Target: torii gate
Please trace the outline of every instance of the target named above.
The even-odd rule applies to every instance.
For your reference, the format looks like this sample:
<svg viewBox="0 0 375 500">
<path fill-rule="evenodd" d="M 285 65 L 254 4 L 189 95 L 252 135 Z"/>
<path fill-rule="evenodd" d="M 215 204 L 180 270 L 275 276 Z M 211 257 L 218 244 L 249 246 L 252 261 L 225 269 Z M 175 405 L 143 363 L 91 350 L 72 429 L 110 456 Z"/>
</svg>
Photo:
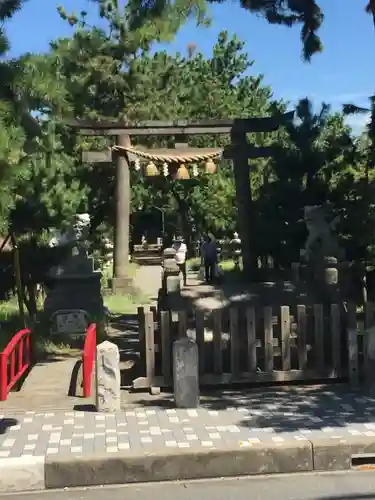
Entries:
<svg viewBox="0 0 375 500">
<path fill-rule="evenodd" d="M 112 287 L 114 292 L 127 293 L 132 284 L 128 271 L 130 207 L 130 156 L 148 157 L 152 156 L 159 161 L 173 161 L 177 162 L 194 160 L 195 156 L 216 158 L 221 155 L 225 158 L 233 161 L 240 232 L 243 245 L 243 264 L 245 274 L 249 276 L 256 257 L 251 249 L 254 239 L 252 221 L 252 203 L 249 159 L 273 156 L 274 147 L 256 147 L 248 143 L 247 134 L 257 132 L 273 132 L 293 119 L 294 111 L 269 117 L 202 121 L 191 123 L 181 120 L 171 121 L 150 121 L 133 124 L 122 121 L 111 121 L 99 122 L 84 120 L 68 121 L 68 125 L 82 135 L 99 136 L 114 136 L 117 144 L 109 151 L 83 153 L 83 161 L 94 163 L 99 161 L 104 162 L 114 161 L 116 168 L 116 220 L 114 244 L 114 269 Z M 221 134 L 230 134 L 231 144 L 223 148 L 180 148 L 165 150 L 146 150 L 132 146 L 131 137 L 154 136 L 172 136 L 182 142 L 192 135 L 218 135 Z"/>
</svg>

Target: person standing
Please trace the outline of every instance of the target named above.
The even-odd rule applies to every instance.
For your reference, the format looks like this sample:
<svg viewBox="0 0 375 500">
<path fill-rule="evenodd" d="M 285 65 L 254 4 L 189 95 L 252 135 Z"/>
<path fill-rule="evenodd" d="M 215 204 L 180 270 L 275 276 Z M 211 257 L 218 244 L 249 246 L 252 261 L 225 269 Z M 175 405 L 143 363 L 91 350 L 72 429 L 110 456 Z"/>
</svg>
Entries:
<svg viewBox="0 0 375 500">
<path fill-rule="evenodd" d="M 180 270 L 180 273 L 182 273 L 184 286 L 188 285 L 187 284 L 187 274 L 186 263 L 187 251 L 187 247 L 182 237 L 178 237 L 173 244 L 172 248 L 175 250 L 175 260 Z"/>
<path fill-rule="evenodd" d="M 213 238 L 208 234 L 201 247 L 201 257 L 203 262 L 205 273 L 205 279 L 207 283 L 212 282 L 215 276 L 215 272 L 217 263 L 217 249 L 216 244 Z"/>
</svg>

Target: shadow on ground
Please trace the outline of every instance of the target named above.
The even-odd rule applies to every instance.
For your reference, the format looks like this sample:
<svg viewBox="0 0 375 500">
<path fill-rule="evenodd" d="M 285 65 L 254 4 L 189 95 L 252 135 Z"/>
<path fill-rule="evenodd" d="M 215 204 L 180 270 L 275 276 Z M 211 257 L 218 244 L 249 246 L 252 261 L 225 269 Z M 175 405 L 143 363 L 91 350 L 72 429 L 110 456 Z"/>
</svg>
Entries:
<svg viewBox="0 0 375 500">
<path fill-rule="evenodd" d="M 5 434 L 9 428 L 13 427 L 19 424 L 19 422 L 17 419 L 11 418 L 4 418 L 0 419 L 0 435 Z"/>
<path fill-rule="evenodd" d="M 272 388 L 212 391 L 204 390 L 201 394 L 201 407 L 212 411 L 237 409 L 239 418 L 237 425 L 250 428 L 271 429 L 275 432 L 292 432 L 304 429 L 311 431 L 320 431 L 325 428 L 345 426 L 352 424 L 370 423 L 375 420 L 375 396 L 364 392 L 352 390 L 345 384 L 335 384 L 315 386 L 303 386 Z M 163 393 L 160 397 L 156 398 L 145 394 L 135 393 L 124 396 L 123 409 L 131 402 L 134 407 L 138 406 L 168 409 L 175 408 L 172 394 Z"/>
<path fill-rule="evenodd" d="M 139 353 L 138 330 L 138 319 L 137 314 L 122 314 L 111 318 L 107 331 L 108 331 L 108 336 L 112 342 L 116 343 L 121 351 L 125 353 L 134 354 Z"/>
<path fill-rule="evenodd" d="M 120 357 L 121 383 L 121 387 L 130 387 L 134 379 L 142 375 L 142 372 L 140 364 L 139 341 L 139 331 L 138 318 L 137 314 L 122 314 L 111 319 L 108 329 L 108 334 L 109 340 L 117 345 L 119 349 Z"/>
<path fill-rule="evenodd" d="M 198 310 L 204 310 L 207 314 L 213 309 L 220 308 L 224 310 L 233 306 L 256 307 L 272 306 L 279 307 L 283 305 L 295 306 L 299 304 L 311 305 L 322 302 L 322 298 L 312 286 L 308 287 L 306 283 L 295 284 L 290 281 L 280 280 L 282 279 L 259 282 L 245 283 L 241 275 L 237 273 L 225 273 L 223 277 L 219 282 L 211 284 L 207 284 L 200 282 L 195 279 L 191 281 L 192 285 L 183 289 L 182 296 L 185 309 L 189 311 Z"/>
<path fill-rule="evenodd" d="M 358 494 L 337 495 L 323 496 L 316 497 L 316 500 L 374 500 L 375 498 L 375 494 L 373 493 L 369 493 L 365 494 L 357 493 Z"/>
</svg>

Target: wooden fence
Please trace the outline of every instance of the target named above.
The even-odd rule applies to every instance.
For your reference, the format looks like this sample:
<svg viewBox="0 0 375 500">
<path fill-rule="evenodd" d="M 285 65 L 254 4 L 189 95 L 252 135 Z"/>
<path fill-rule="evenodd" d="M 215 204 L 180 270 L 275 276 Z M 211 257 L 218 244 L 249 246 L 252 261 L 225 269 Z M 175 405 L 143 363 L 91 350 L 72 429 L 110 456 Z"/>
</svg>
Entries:
<svg viewBox="0 0 375 500">
<path fill-rule="evenodd" d="M 264 383 L 302 381 L 307 382 L 335 379 L 348 379 L 353 385 L 371 376 L 371 369 L 367 353 L 369 335 L 363 334 L 374 326 L 374 304 L 369 304 L 363 313 L 357 313 L 355 304 L 331 304 L 328 307 L 318 304 L 311 306 L 299 305 L 294 308 L 289 307 L 239 308 L 234 307 L 223 310 L 214 310 L 208 315 L 198 310 L 191 316 L 179 311 L 177 320 L 172 318 L 170 312 L 162 311 L 158 314 L 154 311 L 138 310 L 140 351 L 144 374 L 133 381 L 133 388 L 171 387 L 172 383 L 172 347 L 174 339 L 187 335 L 197 342 L 199 353 L 200 386 L 229 385 L 243 383 Z"/>
</svg>

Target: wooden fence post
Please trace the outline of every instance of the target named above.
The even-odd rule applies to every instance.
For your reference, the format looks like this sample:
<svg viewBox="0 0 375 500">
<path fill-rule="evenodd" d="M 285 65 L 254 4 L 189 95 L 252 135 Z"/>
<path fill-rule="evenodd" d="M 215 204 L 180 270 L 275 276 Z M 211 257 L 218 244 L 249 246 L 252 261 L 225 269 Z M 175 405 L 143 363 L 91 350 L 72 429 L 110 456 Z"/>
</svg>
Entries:
<svg viewBox="0 0 375 500">
<path fill-rule="evenodd" d="M 301 370 L 305 370 L 307 367 L 307 360 L 308 362 L 307 353 L 307 332 L 306 309 L 306 305 L 297 305 L 297 332 L 298 338 L 297 336 L 298 359 L 298 368 Z"/>
<path fill-rule="evenodd" d="M 222 357 L 222 316 L 220 308 L 212 311 L 213 319 L 213 341 L 214 363 L 214 374 L 221 375 L 223 370 Z"/>
<path fill-rule="evenodd" d="M 272 312 L 272 307 L 266 306 L 268 307 L 264 307 L 264 372 L 272 372 L 274 368 L 273 345 L 273 335 Z"/>
<path fill-rule="evenodd" d="M 186 311 L 179 311 L 178 314 L 178 338 L 183 338 L 187 336 L 187 316 Z"/>
<path fill-rule="evenodd" d="M 160 392 L 160 388 L 154 387 L 155 373 L 155 346 L 154 323 L 154 314 L 150 311 L 144 315 L 145 321 L 145 333 L 146 355 L 146 377 L 150 391 L 150 392 L 154 394 Z"/>
<path fill-rule="evenodd" d="M 240 372 L 239 359 L 239 333 L 238 308 L 231 308 L 229 312 L 230 316 L 230 340 L 231 364 L 230 362 L 231 368 L 231 375 L 235 381 L 236 377 L 237 379 Z"/>
<path fill-rule="evenodd" d="M 145 376 L 146 374 L 146 354 L 145 331 L 145 312 L 144 307 L 138 307 L 137 312 L 138 317 L 139 339 L 139 344 L 140 358 L 142 370 L 142 375 Z"/>
<path fill-rule="evenodd" d="M 198 347 L 199 367 L 199 373 L 204 375 L 205 369 L 205 320 L 204 311 L 196 311 L 195 321 L 196 331 L 196 342 Z"/>
<path fill-rule="evenodd" d="M 330 325 L 331 335 L 332 343 L 331 341 L 332 357 L 332 364 L 333 374 L 336 378 L 340 376 L 341 368 L 341 327 L 340 316 L 340 309 L 338 304 L 331 304 L 330 313 Z"/>
<path fill-rule="evenodd" d="M 165 384 L 169 384 L 171 380 L 171 364 L 172 350 L 171 327 L 171 320 L 169 311 L 160 311 L 160 322 L 161 344 L 162 368 L 162 373 L 164 380 Z"/>
<path fill-rule="evenodd" d="M 314 304 L 314 343 L 313 347 L 314 359 L 314 367 L 318 372 L 322 372 L 324 368 L 325 364 L 324 349 L 324 321 L 323 308 L 322 304 Z"/>
<path fill-rule="evenodd" d="M 290 319 L 290 313 L 289 306 L 281 306 L 281 341 L 282 363 L 282 371 L 290 371 L 291 367 L 291 342 Z"/>
<path fill-rule="evenodd" d="M 352 386 L 358 385 L 359 376 L 358 371 L 358 342 L 357 335 L 356 312 L 356 303 L 349 303 L 348 306 L 347 337 L 348 357 L 348 363 L 349 381 Z"/>
<path fill-rule="evenodd" d="M 256 332 L 256 327 L 255 312 L 254 308 L 248 308 L 246 311 L 247 348 L 248 350 L 248 371 L 252 373 L 256 373 L 257 369 L 257 353 L 256 349 L 257 345 Z"/>
<path fill-rule="evenodd" d="M 375 335 L 374 312 L 374 304 L 368 302 L 365 307 L 365 317 L 363 337 L 363 349 L 364 371 L 364 379 L 365 383 L 368 387 L 375 386 Z"/>
</svg>

